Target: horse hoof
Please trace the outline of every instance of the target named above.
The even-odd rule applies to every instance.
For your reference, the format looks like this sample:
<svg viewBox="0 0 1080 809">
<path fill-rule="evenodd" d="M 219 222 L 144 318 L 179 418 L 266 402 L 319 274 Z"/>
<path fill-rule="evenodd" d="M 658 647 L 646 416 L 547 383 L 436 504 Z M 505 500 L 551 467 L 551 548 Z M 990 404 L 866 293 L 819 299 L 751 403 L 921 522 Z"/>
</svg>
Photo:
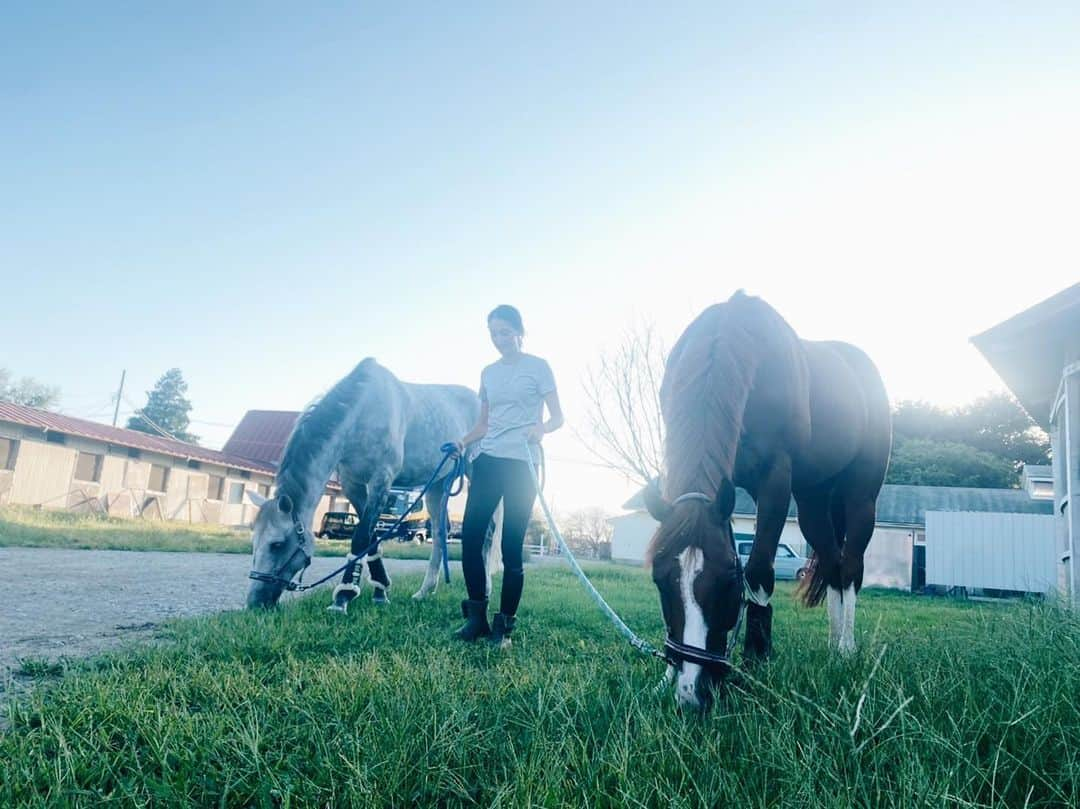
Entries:
<svg viewBox="0 0 1080 809">
<path fill-rule="evenodd" d="M 343 614 L 347 614 L 347 602 L 341 605 L 334 603 L 326 607 L 327 612 L 334 612 Z"/>
<path fill-rule="evenodd" d="M 430 595 L 431 591 L 427 589 L 422 588 L 412 595 L 412 599 L 419 601 L 424 600 Z"/>
</svg>

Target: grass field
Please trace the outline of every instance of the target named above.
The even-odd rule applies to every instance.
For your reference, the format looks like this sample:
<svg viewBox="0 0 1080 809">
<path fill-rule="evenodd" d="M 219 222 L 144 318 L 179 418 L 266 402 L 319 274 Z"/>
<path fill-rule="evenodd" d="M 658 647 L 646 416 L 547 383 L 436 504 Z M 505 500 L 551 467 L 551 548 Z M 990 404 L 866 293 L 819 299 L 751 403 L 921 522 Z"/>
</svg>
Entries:
<svg viewBox="0 0 1080 809">
<path fill-rule="evenodd" d="M 38 511 L 26 508 L 8 506 L 0 509 L 0 547 L 42 547 L 72 549 L 188 552 L 251 553 L 251 531 L 209 524 L 195 524 L 114 518 L 49 510 Z M 384 555 L 395 558 L 427 559 L 430 555 L 431 544 L 419 545 L 389 541 L 382 546 Z M 316 556 L 345 556 L 349 549 L 349 541 L 316 540 Z M 460 545 L 453 542 L 450 546 L 450 559 L 460 559 Z"/>
<path fill-rule="evenodd" d="M 318 596 L 270 613 L 231 613 L 168 625 L 164 643 L 72 666 L 60 676 L 55 667 L 26 660 L 25 674 L 40 678 L 41 687 L 9 707 L 11 727 L 0 739 L 0 806 L 129 805 L 232 806 L 929 806 L 1076 806 L 1080 801 L 1080 624 L 1074 616 L 1047 606 L 970 604 L 867 590 L 860 602 L 857 656 L 841 661 L 826 650 L 824 611 L 797 608 L 787 587 L 776 598 L 774 661 L 743 676 L 706 717 L 678 715 L 671 697 L 652 694 L 661 666 L 631 650 L 602 618 L 566 569 L 547 566 L 529 571 L 514 648 L 504 653 L 452 641 L 461 582 L 423 603 L 399 598 L 382 611 L 366 604 L 345 617 L 328 613 Z M 593 581 L 632 625 L 656 642 L 663 632 L 652 584 L 642 570 L 596 564 Z M 399 592 L 411 592 L 420 578 L 403 576 Z"/>
</svg>

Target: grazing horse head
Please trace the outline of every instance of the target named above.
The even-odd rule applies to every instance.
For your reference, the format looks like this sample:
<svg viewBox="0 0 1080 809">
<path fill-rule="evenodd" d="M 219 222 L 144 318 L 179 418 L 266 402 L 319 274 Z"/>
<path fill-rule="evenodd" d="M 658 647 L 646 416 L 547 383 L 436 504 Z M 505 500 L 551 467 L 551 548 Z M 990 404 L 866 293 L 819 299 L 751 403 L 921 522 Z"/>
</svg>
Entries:
<svg viewBox="0 0 1080 809">
<path fill-rule="evenodd" d="M 314 551 L 314 541 L 309 530 L 304 527 L 310 524 L 311 515 L 301 516 L 293 499 L 284 493 L 269 499 L 249 492 L 249 497 L 260 508 L 254 524 L 252 570 L 258 572 L 259 579 L 253 575 L 247 598 L 248 608 L 269 607 L 276 605 L 288 582 L 309 565 Z"/>
<path fill-rule="evenodd" d="M 712 702 L 712 687 L 722 680 L 728 668 L 727 660 L 740 617 L 743 588 L 741 568 L 733 543 L 731 519 L 735 503 L 735 489 L 731 482 L 725 479 L 714 499 L 703 493 L 680 496 L 670 503 L 664 499 L 655 483 L 645 490 L 645 501 L 650 513 L 660 524 L 649 549 L 653 580 L 658 589 L 668 636 L 666 649 L 677 674 L 677 697 L 683 708 L 706 709 Z"/>
</svg>

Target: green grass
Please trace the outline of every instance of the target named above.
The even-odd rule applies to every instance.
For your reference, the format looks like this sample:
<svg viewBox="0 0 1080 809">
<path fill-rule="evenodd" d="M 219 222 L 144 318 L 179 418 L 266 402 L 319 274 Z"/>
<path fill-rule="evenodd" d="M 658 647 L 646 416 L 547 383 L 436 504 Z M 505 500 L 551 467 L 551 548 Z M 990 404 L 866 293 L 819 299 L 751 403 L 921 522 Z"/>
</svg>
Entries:
<svg viewBox="0 0 1080 809">
<path fill-rule="evenodd" d="M 175 522 L 118 518 L 56 510 L 35 510 L 23 507 L 7 506 L 0 509 L 0 547 L 35 547 L 68 549 L 230 553 L 251 554 L 251 531 L 204 523 L 188 524 Z M 349 552 L 348 541 L 316 540 L 315 555 L 320 556 L 343 556 Z M 400 558 L 427 558 L 428 545 L 421 556 L 404 556 Z"/>
<path fill-rule="evenodd" d="M 189 524 L 148 520 L 126 519 L 75 513 L 59 510 L 37 510 L 8 506 L 0 509 L 0 547 L 40 547 L 74 549 L 219 552 L 236 553 L 251 553 L 250 533 L 210 524 Z"/>
<path fill-rule="evenodd" d="M 402 575 L 392 604 L 380 611 L 364 599 L 345 617 L 325 612 L 324 592 L 268 614 L 239 612 L 169 624 L 164 644 L 97 659 L 53 678 L 9 707 L 10 730 L 0 738 L 0 806 L 136 805 L 221 806 L 863 806 L 1076 806 L 1080 801 L 1080 623 L 1075 616 L 1041 605 L 977 605 L 866 590 L 860 601 L 858 655 L 842 661 L 826 650 L 824 612 L 796 607 L 786 586 L 776 598 L 774 660 L 746 675 L 706 717 L 678 715 L 671 697 L 652 694 L 661 666 L 633 652 L 598 613 L 571 574 L 559 567 L 529 571 L 514 647 L 507 654 L 454 642 L 460 581 L 421 604 L 407 598 L 420 579 Z M 594 582 L 631 624 L 655 641 L 662 631 L 653 585 L 640 569 L 595 565 Z"/>
<path fill-rule="evenodd" d="M 418 546 L 411 543 L 403 543 L 395 541 L 386 541 L 379 546 L 384 557 L 402 559 L 419 559 L 426 560 L 430 558 L 432 546 L 428 542 Z M 460 561 L 461 557 L 461 546 L 459 542 L 448 543 L 449 556 L 451 560 Z"/>
</svg>

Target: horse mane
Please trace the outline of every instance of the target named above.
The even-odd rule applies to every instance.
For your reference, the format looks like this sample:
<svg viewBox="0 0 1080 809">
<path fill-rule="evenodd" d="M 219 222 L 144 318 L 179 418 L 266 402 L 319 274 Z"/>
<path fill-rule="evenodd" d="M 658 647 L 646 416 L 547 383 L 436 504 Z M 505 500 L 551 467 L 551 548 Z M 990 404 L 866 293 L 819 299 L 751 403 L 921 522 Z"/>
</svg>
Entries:
<svg viewBox="0 0 1080 809">
<path fill-rule="evenodd" d="M 731 479 L 746 404 L 760 357 L 754 325 L 757 308 L 741 305 L 745 301 L 757 301 L 738 292 L 728 303 L 711 305 L 687 327 L 669 356 L 660 394 L 667 434 L 665 443 L 666 493 L 670 499 L 690 491 L 700 491 L 713 496 L 724 478 Z"/>
<path fill-rule="evenodd" d="M 325 452 L 327 442 L 339 428 L 358 398 L 361 389 L 372 377 L 376 370 L 387 372 L 370 357 L 363 360 L 347 375 L 338 382 L 323 396 L 307 407 L 298 419 L 287 441 L 277 473 L 278 491 L 294 497 L 310 485 L 310 470 L 321 454 Z"/>
</svg>

